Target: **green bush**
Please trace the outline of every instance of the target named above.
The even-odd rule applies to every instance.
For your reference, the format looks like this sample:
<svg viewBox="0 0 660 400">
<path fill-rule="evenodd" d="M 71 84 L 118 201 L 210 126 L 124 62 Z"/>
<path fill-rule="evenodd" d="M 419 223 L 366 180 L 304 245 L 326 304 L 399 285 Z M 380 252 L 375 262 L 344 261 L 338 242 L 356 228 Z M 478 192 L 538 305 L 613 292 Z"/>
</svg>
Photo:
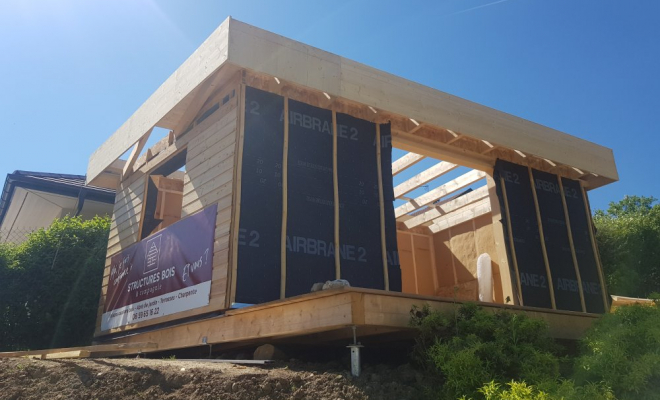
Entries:
<svg viewBox="0 0 660 400">
<path fill-rule="evenodd" d="M 108 218 L 99 217 L 86 221 L 79 218 L 67 217 L 56 221 L 48 228 L 33 232 L 24 243 L 17 246 L 0 246 L 0 349 L 13 350 L 76 346 L 90 344 L 95 324 L 110 222 Z"/>
<path fill-rule="evenodd" d="M 511 381 L 504 386 L 492 381 L 478 389 L 479 395 L 476 399 L 469 398 L 469 400 L 475 400 L 480 399 L 487 400 L 616 400 L 610 389 L 600 384 L 590 384 L 583 386 L 577 386 L 571 381 L 562 381 L 546 384 L 549 390 L 538 388 L 523 381 Z M 468 400 L 464 395 L 458 400 Z"/>
<path fill-rule="evenodd" d="M 606 281 L 610 293 L 619 295 L 635 297 L 647 297 L 653 292 L 660 292 L 660 206 L 653 197 L 626 196 L 621 202 L 611 202 L 607 211 L 597 210 L 594 217 L 594 223 L 597 229 L 596 239 L 598 243 Z"/>
<path fill-rule="evenodd" d="M 493 381 L 500 384 L 514 380 L 525 380 L 532 384 L 555 381 L 559 378 L 560 359 L 557 355 L 558 345 L 549 337 L 546 322 L 518 314 L 504 311 L 488 312 L 474 305 L 463 305 L 453 314 L 445 314 L 425 308 L 413 310 L 412 325 L 418 328 L 419 334 L 415 348 L 415 359 L 437 379 L 434 386 L 435 396 L 444 399 L 455 399 L 461 396 L 475 397 L 479 395 L 478 390 L 487 382 Z"/>
<path fill-rule="evenodd" d="M 604 382 L 611 387 L 618 398 L 622 400 L 635 399 L 651 400 L 660 398 L 660 311 L 658 307 L 632 305 L 617 308 L 614 313 L 605 315 L 595 323 L 581 342 L 581 354 L 575 361 L 575 377 L 577 382 Z"/>
</svg>

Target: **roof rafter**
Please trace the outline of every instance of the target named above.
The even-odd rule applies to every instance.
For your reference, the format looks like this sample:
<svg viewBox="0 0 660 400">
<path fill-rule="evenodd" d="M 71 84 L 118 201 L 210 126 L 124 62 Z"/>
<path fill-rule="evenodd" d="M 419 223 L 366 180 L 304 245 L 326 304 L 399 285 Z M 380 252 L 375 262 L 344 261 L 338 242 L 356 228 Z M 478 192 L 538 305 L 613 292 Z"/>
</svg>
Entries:
<svg viewBox="0 0 660 400">
<path fill-rule="evenodd" d="M 462 208 L 436 219 L 429 229 L 434 234 L 452 227 L 464 222 L 474 219 L 480 216 L 491 212 L 490 198 L 485 198 L 469 206 Z"/>
<path fill-rule="evenodd" d="M 392 174 L 393 176 L 401 172 L 410 167 L 411 167 L 425 158 L 425 156 L 415 153 L 409 152 L 392 163 Z"/>
<path fill-rule="evenodd" d="M 475 190 L 453 199 L 435 205 L 427 211 L 403 222 L 407 229 L 411 229 L 424 224 L 432 224 L 437 219 L 463 207 L 488 197 L 488 189 L 485 185 Z"/>
<path fill-rule="evenodd" d="M 415 189 L 449 172 L 458 167 L 457 164 L 442 161 L 425 170 L 406 181 L 398 185 L 394 189 L 394 195 L 396 199 Z"/>
<path fill-rule="evenodd" d="M 474 170 L 462 175 L 457 178 L 434 189 L 416 198 L 412 201 L 404 204 L 395 209 L 395 217 L 400 220 L 405 215 L 433 202 L 443 197 L 486 177 L 486 173 L 482 171 Z"/>
</svg>

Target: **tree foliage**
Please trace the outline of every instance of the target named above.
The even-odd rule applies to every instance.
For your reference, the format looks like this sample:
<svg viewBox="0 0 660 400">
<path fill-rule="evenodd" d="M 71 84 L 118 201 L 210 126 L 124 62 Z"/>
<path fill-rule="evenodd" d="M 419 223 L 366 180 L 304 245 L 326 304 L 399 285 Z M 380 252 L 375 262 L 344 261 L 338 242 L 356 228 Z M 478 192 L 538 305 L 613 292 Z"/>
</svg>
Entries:
<svg viewBox="0 0 660 400">
<path fill-rule="evenodd" d="M 110 220 L 99 217 L 84 222 L 80 217 L 66 217 L 56 221 L 47 229 L 41 229 L 32 233 L 25 242 L 17 246 L 11 245 L 0 246 L 0 348 L 4 350 L 17 350 L 76 346 L 89 344 L 94 330 L 103 271 Z"/>
<path fill-rule="evenodd" d="M 660 205 L 654 197 L 627 196 L 619 202 L 612 202 L 607 210 L 597 210 L 594 217 L 594 223 L 597 229 L 597 239 L 607 285 L 610 293 L 620 295 L 634 297 L 649 297 L 651 293 L 660 291 Z"/>
<path fill-rule="evenodd" d="M 581 354 L 575 361 L 575 377 L 578 382 L 604 382 L 611 387 L 620 400 L 652 399 L 660 399 L 660 308 L 653 306 L 631 305 L 617 308 L 614 313 L 605 315 L 598 320 L 583 339 Z"/>
</svg>

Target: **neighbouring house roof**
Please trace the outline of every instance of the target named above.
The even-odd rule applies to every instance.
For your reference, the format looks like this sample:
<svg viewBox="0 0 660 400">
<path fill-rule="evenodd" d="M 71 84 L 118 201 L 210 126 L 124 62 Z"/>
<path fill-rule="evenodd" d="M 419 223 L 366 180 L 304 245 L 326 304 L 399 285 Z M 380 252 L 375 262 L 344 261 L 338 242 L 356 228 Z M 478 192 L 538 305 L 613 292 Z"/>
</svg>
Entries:
<svg viewBox="0 0 660 400">
<path fill-rule="evenodd" d="M 17 170 L 7 176 L 0 198 L 0 225 L 2 225 L 14 193 L 17 188 L 21 188 L 75 198 L 81 198 L 92 201 L 109 204 L 114 204 L 115 196 L 115 190 L 103 188 L 86 184 L 86 176 L 82 175 L 77 175 L 24 171 Z"/>
</svg>

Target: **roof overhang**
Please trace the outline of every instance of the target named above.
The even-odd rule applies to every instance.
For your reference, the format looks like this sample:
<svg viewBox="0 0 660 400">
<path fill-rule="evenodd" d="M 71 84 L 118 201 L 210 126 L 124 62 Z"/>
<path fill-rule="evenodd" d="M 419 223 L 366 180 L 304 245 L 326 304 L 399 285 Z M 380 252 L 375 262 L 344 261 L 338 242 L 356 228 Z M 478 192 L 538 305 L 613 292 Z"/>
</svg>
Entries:
<svg viewBox="0 0 660 400">
<path fill-rule="evenodd" d="M 232 19 L 228 18 L 208 38 L 90 158 L 87 174 L 88 183 L 92 184 L 121 156 L 156 126 L 169 129 L 180 127 L 188 110 L 208 88 L 209 84 L 217 85 L 230 80 L 241 69 L 272 77 L 376 110 L 403 116 L 424 126 L 435 127 L 492 145 L 546 161 L 551 165 L 558 164 L 577 170 L 588 188 L 598 187 L 619 179 L 612 150 L 596 144 L 526 120 L 425 86 L 283 37 Z M 408 149 L 422 152 L 429 143 L 410 135 L 398 138 Z M 495 152 L 488 156 L 495 160 Z"/>
</svg>

